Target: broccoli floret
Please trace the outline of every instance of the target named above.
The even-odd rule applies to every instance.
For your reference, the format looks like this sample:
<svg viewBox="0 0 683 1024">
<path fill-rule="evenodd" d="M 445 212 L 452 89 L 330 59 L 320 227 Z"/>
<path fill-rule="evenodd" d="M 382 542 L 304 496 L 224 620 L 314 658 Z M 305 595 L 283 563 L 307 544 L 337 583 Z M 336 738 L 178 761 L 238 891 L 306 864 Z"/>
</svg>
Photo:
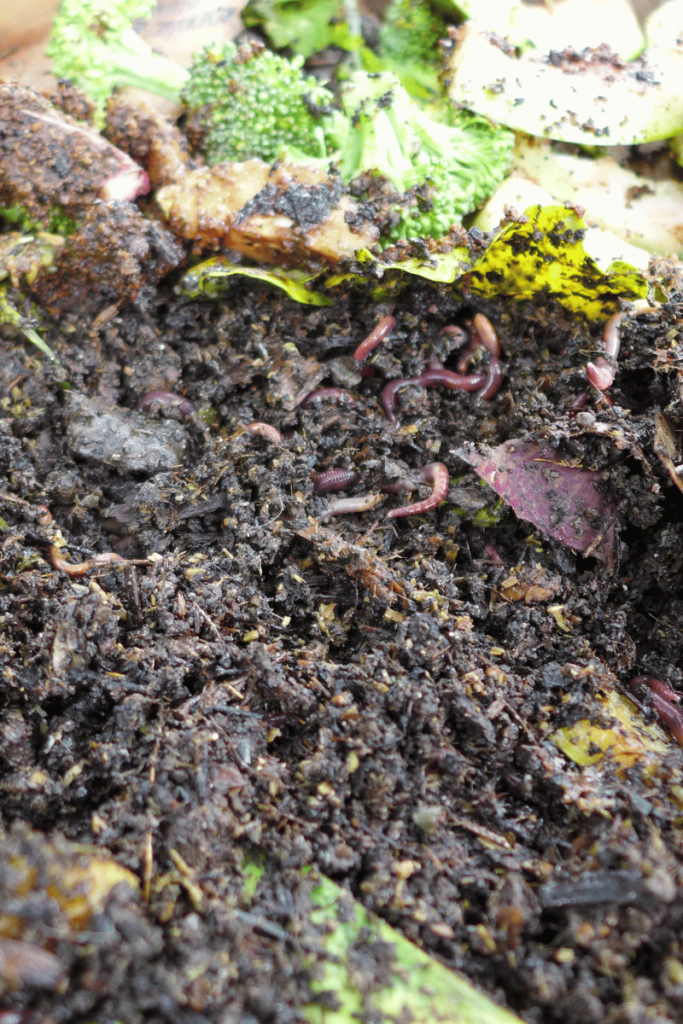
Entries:
<svg viewBox="0 0 683 1024">
<path fill-rule="evenodd" d="M 45 231 L 54 235 L 67 236 L 79 229 L 79 221 L 68 215 L 64 209 L 58 206 L 46 209 L 42 219 L 36 219 L 25 207 L 15 204 L 8 207 L 0 208 L 0 219 L 16 226 L 27 235 L 39 231 Z"/>
<path fill-rule="evenodd" d="M 378 55 L 385 67 L 394 72 L 411 93 L 434 92 L 438 90 L 438 77 L 437 68 L 443 63 L 438 44 L 447 34 L 447 24 L 434 10 L 429 0 L 393 0 L 386 9 L 379 33 L 379 48 Z"/>
<path fill-rule="evenodd" d="M 313 78 L 302 76 L 303 57 L 297 56 L 290 60 L 268 50 L 261 43 L 249 43 L 238 46 L 229 42 L 219 46 L 207 47 L 194 58 L 189 80 L 182 93 L 182 100 L 189 113 L 188 133 L 210 165 L 226 160 L 239 161 L 256 157 L 268 162 L 276 160 L 286 148 L 290 157 L 325 159 L 339 147 L 346 127 L 343 116 L 331 107 L 335 96 Z"/>
<path fill-rule="evenodd" d="M 175 101 L 188 76 L 187 70 L 155 53 L 132 29 L 134 19 L 148 17 L 155 5 L 154 0 L 62 0 L 53 23 L 47 54 L 53 59 L 53 70 L 56 77 L 68 79 L 95 102 L 98 121 L 102 123 L 105 103 L 116 86 L 135 86 Z"/>
<path fill-rule="evenodd" d="M 514 136 L 510 131 L 494 127 L 482 118 L 467 114 L 455 114 L 450 125 L 434 121 L 412 101 L 395 76 L 387 72 L 374 75 L 358 72 L 352 76 L 341 95 L 342 105 L 351 122 L 349 137 L 339 165 L 340 174 L 346 183 L 366 172 L 387 179 L 395 188 L 395 218 L 399 219 L 389 238 L 441 237 L 492 193 L 505 175 L 511 162 Z"/>
</svg>

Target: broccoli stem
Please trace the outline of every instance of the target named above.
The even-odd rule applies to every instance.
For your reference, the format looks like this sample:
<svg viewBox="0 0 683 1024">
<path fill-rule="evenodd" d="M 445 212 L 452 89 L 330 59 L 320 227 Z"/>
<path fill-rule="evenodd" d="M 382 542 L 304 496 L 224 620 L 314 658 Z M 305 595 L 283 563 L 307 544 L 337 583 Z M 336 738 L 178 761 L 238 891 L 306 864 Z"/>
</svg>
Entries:
<svg viewBox="0 0 683 1024">
<path fill-rule="evenodd" d="M 119 41 L 108 43 L 107 51 L 112 64 L 112 82 L 119 86 L 140 88 L 178 103 L 181 90 L 189 78 L 189 74 L 187 70 L 174 62 L 156 53 L 131 29 L 122 33 Z"/>
</svg>

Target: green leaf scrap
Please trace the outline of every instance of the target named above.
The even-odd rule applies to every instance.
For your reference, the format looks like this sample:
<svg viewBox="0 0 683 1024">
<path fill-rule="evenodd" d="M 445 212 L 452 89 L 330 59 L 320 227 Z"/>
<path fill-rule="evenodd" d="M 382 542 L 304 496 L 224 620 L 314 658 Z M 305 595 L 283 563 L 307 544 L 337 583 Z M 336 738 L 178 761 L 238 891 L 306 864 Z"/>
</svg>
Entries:
<svg viewBox="0 0 683 1024">
<path fill-rule="evenodd" d="M 282 289 L 296 302 L 318 306 L 329 306 L 333 304 L 331 299 L 321 293 L 308 289 L 305 285 L 316 276 L 299 270 L 286 271 L 276 267 L 266 268 L 248 267 L 232 264 L 228 258 L 218 256 L 202 262 L 186 273 L 177 286 L 177 293 L 192 299 L 204 298 L 215 299 L 222 296 L 225 291 L 226 279 L 236 275 L 259 280 Z"/>
<path fill-rule="evenodd" d="M 330 959 L 324 962 L 322 974 L 311 983 L 320 1000 L 304 1009 L 310 1024 L 356 1024 L 360 1020 L 410 1021 L 417 1024 L 522 1024 L 518 1017 L 495 1004 L 461 977 L 434 960 L 386 923 L 370 913 L 346 891 L 323 876 L 311 891 L 312 919 L 321 928 L 321 940 Z M 391 967 L 382 973 L 382 982 L 372 989 L 368 986 L 367 975 L 354 970 L 354 954 L 373 947 L 382 945 L 385 962 L 391 956 Z"/>
<path fill-rule="evenodd" d="M 363 47 L 363 38 L 351 34 L 345 18 L 344 5 L 336 0 L 267 0 L 251 0 L 241 12 L 242 21 L 247 28 L 261 28 L 274 48 L 278 50 L 290 47 L 298 54 L 306 58 L 330 45 L 335 45 L 347 51 L 357 51 Z"/>
</svg>

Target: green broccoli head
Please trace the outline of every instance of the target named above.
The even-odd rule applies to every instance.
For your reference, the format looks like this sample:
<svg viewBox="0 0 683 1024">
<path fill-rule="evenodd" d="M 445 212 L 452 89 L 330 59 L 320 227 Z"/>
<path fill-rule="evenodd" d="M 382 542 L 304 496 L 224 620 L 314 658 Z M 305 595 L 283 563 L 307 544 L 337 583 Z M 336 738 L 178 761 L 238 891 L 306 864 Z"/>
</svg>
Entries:
<svg viewBox="0 0 683 1024">
<path fill-rule="evenodd" d="M 202 152 L 210 165 L 226 160 L 239 161 L 256 157 L 268 162 L 275 161 L 286 149 L 292 157 L 325 159 L 339 146 L 345 130 L 345 118 L 332 108 L 334 96 L 313 78 L 301 75 L 302 57 L 287 59 L 268 50 L 258 43 L 249 43 L 238 46 L 229 42 L 219 46 L 209 46 L 196 56 L 190 72 L 190 78 L 182 92 L 182 100 L 189 112 L 188 133 L 196 148 Z"/>
<path fill-rule="evenodd" d="M 442 237 L 487 198 L 503 179 L 511 163 L 514 135 L 508 130 L 495 127 L 483 118 L 463 112 L 453 114 L 449 124 L 435 121 L 413 102 L 394 75 L 387 72 L 371 75 L 360 72 L 353 75 L 342 92 L 342 105 L 352 124 L 339 168 L 345 182 L 368 173 L 391 182 L 395 190 L 394 209 L 398 221 L 387 240 L 395 241 L 399 238 Z"/>
</svg>

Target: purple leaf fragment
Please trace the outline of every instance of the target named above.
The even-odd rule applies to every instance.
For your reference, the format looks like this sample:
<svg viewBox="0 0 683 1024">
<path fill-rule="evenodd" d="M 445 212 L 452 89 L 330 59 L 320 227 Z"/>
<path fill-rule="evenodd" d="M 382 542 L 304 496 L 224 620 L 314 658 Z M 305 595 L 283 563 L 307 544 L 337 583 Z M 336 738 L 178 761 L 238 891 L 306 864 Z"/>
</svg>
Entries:
<svg viewBox="0 0 683 1024">
<path fill-rule="evenodd" d="M 615 522 L 618 506 L 614 497 L 605 491 L 600 473 L 579 468 L 553 448 L 530 442 L 512 440 L 493 448 L 486 446 L 465 446 L 454 452 L 471 466 L 521 518 L 527 520 L 557 541 L 584 554 L 594 555 L 610 568 L 614 564 Z"/>
</svg>

